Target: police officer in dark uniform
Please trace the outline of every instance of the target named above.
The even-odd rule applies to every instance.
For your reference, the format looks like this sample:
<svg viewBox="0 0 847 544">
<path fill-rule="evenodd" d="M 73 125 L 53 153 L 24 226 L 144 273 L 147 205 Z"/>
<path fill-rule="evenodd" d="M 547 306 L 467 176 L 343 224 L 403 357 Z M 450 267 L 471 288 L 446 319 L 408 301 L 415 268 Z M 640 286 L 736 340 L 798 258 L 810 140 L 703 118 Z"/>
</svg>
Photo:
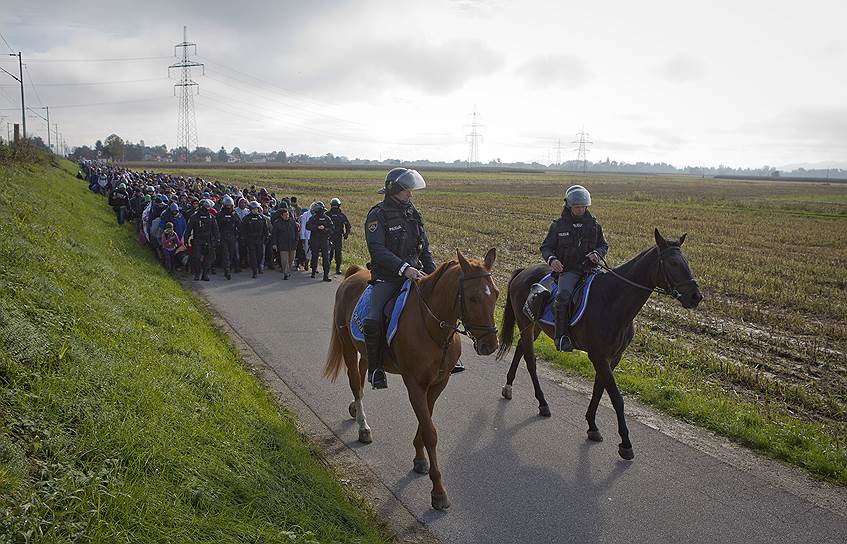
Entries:
<svg viewBox="0 0 847 544">
<path fill-rule="evenodd" d="M 264 243 L 269 234 L 267 224 L 263 216 L 260 212 L 260 205 L 256 200 L 249 202 L 250 213 L 244 216 L 241 223 L 242 239 L 244 243 L 249 264 L 252 269 L 252 277 L 256 278 L 258 273 L 263 273 L 259 267 L 260 257 L 264 248 Z"/>
<path fill-rule="evenodd" d="M 319 254 L 322 260 L 323 270 L 323 281 L 329 282 L 330 259 L 329 240 L 335 229 L 333 221 L 326 212 L 325 205 L 320 201 L 315 203 L 312 209 L 313 213 L 306 224 L 306 228 L 310 231 L 309 246 L 311 250 L 311 278 L 315 278 L 316 273 Z"/>
<path fill-rule="evenodd" d="M 555 301 L 555 326 L 554 341 L 558 351 L 571 351 L 573 347 L 570 337 L 570 302 L 574 288 L 584 274 L 591 270 L 608 252 L 608 247 L 603 234 L 601 225 L 587 209 L 591 204 L 590 193 L 581 185 L 575 185 L 568 188 L 565 193 L 565 204 L 561 216 L 553 221 L 540 248 L 543 257 L 558 277 L 558 289 Z"/>
<path fill-rule="evenodd" d="M 387 388 L 387 379 L 383 369 L 382 352 L 384 341 L 384 306 L 398 291 L 406 278 L 416 281 L 433 272 L 435 267 L 421 216 L 411 202 L 411 192 L 425 188 L 425 181 L 417 171 L 404 168 L 394 168 L 386 175 L 384 188 L 378 192 L 385 194 L 384 200 L 369 210 L 365 223 L 365 236 L 370 256 L 371 284 L 373 285 L 368 315 L 363 324 L 368 363 L 368 380 L 376 390 Z"/>
<path fill-rule="evenodd" d="M 129 204 L 129 196 L 127 192 L 125 183 L 120 183 L 117 187 L 109 193 L 108 202 L 115 212 L 118 225 L 124 224 Z"/>
<path fill-rule="evenodd" d="M 236 272 L 240 271 L 238 259 L 236 257 L 236 244 L 239 234 L 238 234 L 241 221 L 238 215 L 234 211 L 234 200 L 227 194 L 222 200 L 222 206 L 215 218 L 220 232 L 221 244 L 221 254 L 224 273 L 227 280 L 231 280 L 231 270 L 234 262 Z"/>
<path fill-rule="evenodd" d="M 331 199 L 330 204 L 331 207 L 327 214 L 331 219 L 335 227 L 335 229 L 330 239 L 330 256 L 335 262 L 335 274 L 341 274 L 342 253 L 343 241 L 347 239 L 351 230 L 351 225 L 347 217 L 341 210 L 341 200 L 337 197 Z"/>
<path fill-rule="evenodd" d="M 194 280 L 198 280 L 201 269 L 201 257 L 202 259 L 202 281 L 209 281 L 208 273 L 211 263 L 214 259 L 214 250 L 220 239 L 218 225 L 208 210 L 213 206 L 210 200 L 205 199 L 200 202 L 200 209 L 189 219 L 183 239 L 188 240 L 193 233 L 192 248 L 192 257 L 195 271 Z"/>
</svg>

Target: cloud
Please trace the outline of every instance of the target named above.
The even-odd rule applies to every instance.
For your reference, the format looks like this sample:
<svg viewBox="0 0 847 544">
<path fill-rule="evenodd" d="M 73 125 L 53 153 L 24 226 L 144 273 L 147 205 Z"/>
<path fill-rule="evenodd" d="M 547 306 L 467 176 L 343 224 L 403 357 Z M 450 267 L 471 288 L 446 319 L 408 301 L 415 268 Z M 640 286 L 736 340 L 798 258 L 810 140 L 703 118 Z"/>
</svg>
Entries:
<svg viewBox="0 0 847 544">
<path fill-rule="evenodd" d="M 685 83 L 699 79 L 705 75 L 706 71 L 704 63 L 697 58 L 681 54 L 677 54 L 653 69 L 654 73 L 674 83 Z"/>
<path fill-rule="evenodd" d="M 591 78 L 591 73 L 583 61 L 576 56 L 568 55 L 549 55 L 545 56 L 537 56 L 527 61 L 517 69 L 517 74 L 534 87 L 545 87 L 558 86 L 568 88 L 576 88 L 587 82 Z"/>
</svg>

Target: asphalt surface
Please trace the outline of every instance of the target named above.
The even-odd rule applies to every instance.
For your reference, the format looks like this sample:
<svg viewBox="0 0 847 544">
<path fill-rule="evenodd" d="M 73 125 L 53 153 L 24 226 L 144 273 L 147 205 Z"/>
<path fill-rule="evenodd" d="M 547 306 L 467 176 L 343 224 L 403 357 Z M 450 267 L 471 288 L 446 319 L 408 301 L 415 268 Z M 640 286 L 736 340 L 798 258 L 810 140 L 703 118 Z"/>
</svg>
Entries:
<svg viewBox="0 0 847 544">
<path fill-rule="evenodd" d="M 606 441 L 597 444 L 586 441 L 584 415 L 590 394 L 562 386 L 542 376 L 542 385 L 554 416 L 540 418 L 526 369 L 519 370 L 511 402 L 500 397 L 508 362 L 477 356 L 469 345 L 463 345 L 462 359 L 468 370 L 453 377 L 436 405 L 434 419 L 439 435 L 439 458 L 452 507 L 444 513 L 430 508 L 431 481 L 412 472 L 413 436 L 417 425 L 400 376 L 389 375 L 389 390 L 365 392 L 364 404 L 374 441 L 368 445 L 358 443 L 358 428 L 346 410 L 352 398 L 344 373 L 335 384 L 321 378 L 329 337 L 333 299 L 341 277 L 328 284 L 300 272 L 285 282 L 278 271 L 268 270 L 255 281 L 244 271 L 227 282 L 220 273 L 209 282 L 194 282 L 201 294 L 338 437 L 377 474 L 417 519 L 446 543 L 573 542 L 588 543 L 691 542 L 751 543 L 796 542 L 847 542 L 847 520 L 842 509 L 825 508 L 754 470 L 740 469 L 629 417 L 628 422 L 636 457 L 631 463 L 618 458 L 615 414 L 604 402 L 596 419 Z M 836 489 L 834 497 L 847 497 Z"/>
</svg>

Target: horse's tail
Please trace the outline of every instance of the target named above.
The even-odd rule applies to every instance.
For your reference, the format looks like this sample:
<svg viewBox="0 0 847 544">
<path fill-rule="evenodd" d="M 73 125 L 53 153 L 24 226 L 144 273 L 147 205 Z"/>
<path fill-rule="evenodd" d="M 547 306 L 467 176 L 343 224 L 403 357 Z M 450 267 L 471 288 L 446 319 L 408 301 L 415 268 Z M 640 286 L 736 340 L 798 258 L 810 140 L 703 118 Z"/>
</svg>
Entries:
<svg viewBox="0 0 847 544">
<path fill-rule="evenodd" d="M 507 285 L 506 295 L 506 299 L 500 331 L 499 347 L 496 359 L 500 359 L 510 351 L 513 341 L 514 326 L 516 321 L 515 313 L 511 298 L 511 285 L 516 276 L 524 270 L 522 267 L 514 270 Z"/>
<path fill-rule="evenodd" d="M 335 316 L 333 316 L 332 330 L 325 366 L 323 372 L 323 377 L 334 382 L 341 370 L 345 365 L 345 361 L 343 355 L 343 344 L 340 335 L 340 326 L 336 323 Z"/>
</svg>

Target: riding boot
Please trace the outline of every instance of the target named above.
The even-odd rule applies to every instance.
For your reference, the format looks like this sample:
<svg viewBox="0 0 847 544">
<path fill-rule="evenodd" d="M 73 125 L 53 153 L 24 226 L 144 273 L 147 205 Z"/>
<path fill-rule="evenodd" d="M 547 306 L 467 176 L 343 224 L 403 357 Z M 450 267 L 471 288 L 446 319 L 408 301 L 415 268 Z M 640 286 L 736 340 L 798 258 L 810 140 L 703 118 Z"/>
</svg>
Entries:
<svg viewBox="0 0 847 544">
<path fill-rule="evenodd" d="M 383 368 L 382 354 L 383 340 L 382 336 L 383 329 L 383 325 L 381 321 L 369 320 L 365 320 L 363 325 L 368 363 L 368 382 L 372 384 L 373 389 L 384 389 L 388 387 L 386 375 Z"/>
<path fill-rule="evenodd" d="M 569 336 L 570 332 L 569 322 L 570 316 L 567 308 L 561 308 L 557 305 L 555 309 L 555 333 L 554 333 L 556 349 L 561 352 L 568 352 L 573 350 L 572 342 Z"/>
</svg>

